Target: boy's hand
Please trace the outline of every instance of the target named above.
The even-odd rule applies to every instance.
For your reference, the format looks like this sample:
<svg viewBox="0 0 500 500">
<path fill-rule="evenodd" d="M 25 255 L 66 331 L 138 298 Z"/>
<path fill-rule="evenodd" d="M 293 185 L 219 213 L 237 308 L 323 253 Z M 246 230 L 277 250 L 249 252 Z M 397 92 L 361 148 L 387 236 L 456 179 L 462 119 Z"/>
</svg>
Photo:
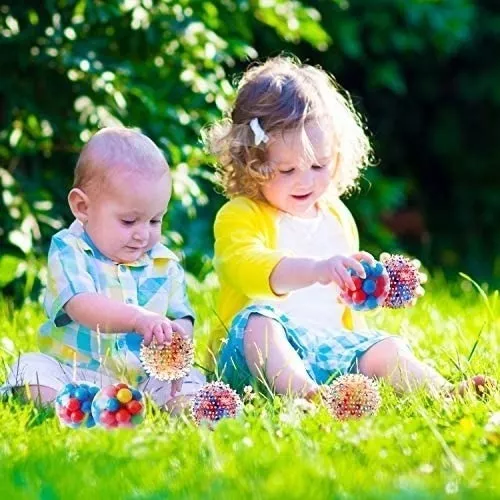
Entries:
<svg viewBox="0 0 500 500">
<path fill-rule="evenodd" d="M 134 331 L 143 336 L 145 345 L 149 345 L 153 339 L 159 344 L 170 343 L 172 339 L 172 333 L 175 332 L 185 335 L 184 331 L 178 324 L 159 314 L 148 312 L 141 312 L 136 318 L 134 326 Z"/>
<path fill-rule="evenodd" d="M 350 257 L 342 256 L 335 256 L 328 259 L 317 262 L 316 268 L 317 282 L 325 285 L 334 282 L 342 289 L 348 289 L 355 290 L 356 288 L 348 269 L 355 271 L 358 276 L 363 279 L 367 276 L 360 262 L 362 260 L 366 261 L 371 264 L 375 261 L 374 257 L 370 254 L 366 252 L 358 252 Z"/>
<path fill-rule="evenodd" d="M 175 380 L 171 382 L 171 391 L 170 395 L 173 397 L 179 392 L 181 391 L 184 379 L 185 378 L 180 378 L 182 379 Z"/>
</svg>

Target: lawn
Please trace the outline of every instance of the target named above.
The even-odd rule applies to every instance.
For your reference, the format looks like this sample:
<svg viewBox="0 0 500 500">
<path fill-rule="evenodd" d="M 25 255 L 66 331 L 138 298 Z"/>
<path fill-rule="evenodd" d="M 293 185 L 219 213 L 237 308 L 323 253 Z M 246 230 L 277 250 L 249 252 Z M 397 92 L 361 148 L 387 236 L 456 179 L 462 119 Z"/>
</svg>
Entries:
<svg viewBox="0 0 500 500">
<path fill-rule="evenodd" d="M 333 420 L 323 407 L 306 406 L 289 398 L 256 396 L 246 403 L 243 415 L 238 419 L 221 421 L 214 430 L 196 427 L 187 417 L 170 417 L 149 406 L 145 423 L 132 431 L 76 430 L 61 428 L 51 409 L 38 409 L 9 398 L 0 405 L 0 490 L 4 498 L 63 499 L 96 498 L 288 498 L 418 499 L 437 498 L 500 498 L 500 424 L 495 428 L 490 419 L 500 412 L 500 395 L 497 391 L 488 401 L 468 399 L 457 401 L 432 400 L 422 393 L 398 398 L 389 387 L 381 385 L 382 407 L 376 416 L 356 421 L 341 422 Z M 400 334 L 408 340 L 417 355 L 431 363 L 453 381 L 475 373 L 490 373 L 500 380 L 499 348 L 500 330 L 498 294 L 488 291 L 482 296 L 469 281 L 459 278 L 453 285 L 436 276 L 428 286 L 426 295 L 412 310 L 386 311 L 370 316 L 372 325 Z M 19 353 L 36 349 L 36 332 L 44 317 L 39 304 L 28 304 L 17 310 L 4 301 L 0 303 L 0 355 L 5 366 L 11 363 Z M 215 286 L 212 276 L 203 283 L 190 282 L 191 294 L 199 319 L 197 352 L 201 352 L 209 327 Z"/>
</svg>

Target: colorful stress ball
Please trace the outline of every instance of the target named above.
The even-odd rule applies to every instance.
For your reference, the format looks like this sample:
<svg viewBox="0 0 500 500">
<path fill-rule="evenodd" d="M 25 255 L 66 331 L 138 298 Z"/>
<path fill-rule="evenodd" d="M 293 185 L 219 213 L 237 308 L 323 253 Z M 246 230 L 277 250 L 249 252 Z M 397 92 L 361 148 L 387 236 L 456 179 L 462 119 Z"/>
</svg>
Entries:
<svg viewBox="0 0 500 500">
<path fill-rule="evenodd" d="M 154 341 L 148 346 L 141 344 L 140 356 L 145 370 L 150 376 L 162 381 L 170 381 L 182 378 L 188 374 L 193 363 L 194 355 L 194 348 L 191 338 L 186 338 L 177 333 L 173 333 L 171 344 L 158 344 Z"/>
<path fill-rule="evenodd" d="M 108 429 L 121 428 L 125 427 L 130 428 L 135 427 L 141 423 L 144 419 L 145 410 L 143 394 L 137 390 L 124 383 L 119 383 L 112 385 L 106 386 L 97 393 L 92 404 L 92 415 L 97 425 Z"/>
<path fill-rule="evenodd" d="M 341 298 L 344 302 L 355 310 L 364 311 L 374 309 L 384 304 L 390 292 L 390 286 L 389 275 L 386 269 L 381 262 L 376 262 L 372 266 L 365 261 L 360 261 L 365 271 L 366 278 L 362 279 L 353 271 L 351 271 L 353 281 L 355 286 L 355 290 L 346 289 L 341 292 Z"/>
<path fill-rule="evenodd" d="M 192 417 L 198 425 L 203 424 L 213 425 L 223 418 L 228 417 L 236 417 L 242 410 L 243 404 L 238 394 L 226 384 L 222 382 L 213 382 L 207 384 L 198 391 L 193 400 L 191 410 Z"/>
<path fill-rule="evenodd" d="M 334 381 L 331 385 L 326 388 L 324 396 L 325 403 L 330 413 L 339 420 L 356 419 L 369 415 L 373 415 L 378 411 L 381 401 L 377 386 L 372 380 L 361 374 L 348 374 L 340 377 Z"/>
<path fill-rule="evenodd" d="M 85 382 L 73 382 L 65 385 L 63 389 L 57 395 L 55 401 L 55 410 L 60 422 L 64 425 L 73 428 L 90 428 L 95 426 L 95 422 L 91 412 L 92 401 L 99 390 L 98 386 Z"/>
<path fill-rule="evenodd" d="M 380 306 L 391 308 L 400 308 L 412 305 L 421 291 L 421 279 L 417 266 L 407 258 L 400 255 L 383 254 L 381 262 L 377 261 L 371 265 L 365 261 L 360 261 L 365 270 L 366 278 L 362 280 L 355 272 L 351 272 L 356 290 L 346 289 L 341 292 L 341 298 L 344 302 L 355 310 L 364 311 L 374 309 Z"/>
<path fill-rule="evenodd" d="M 407 307 L 413 304 L 418 295 L 421 290 L 421 277 L 417 266 L 411 260 L 400 255 L 395 255 L 383 254 L 381 257 L 381 262 L 386 269 L 389 276 L 390 286 L 388 295 L 383 305 L 389 308 L 398 308 Z"/>
</svg>

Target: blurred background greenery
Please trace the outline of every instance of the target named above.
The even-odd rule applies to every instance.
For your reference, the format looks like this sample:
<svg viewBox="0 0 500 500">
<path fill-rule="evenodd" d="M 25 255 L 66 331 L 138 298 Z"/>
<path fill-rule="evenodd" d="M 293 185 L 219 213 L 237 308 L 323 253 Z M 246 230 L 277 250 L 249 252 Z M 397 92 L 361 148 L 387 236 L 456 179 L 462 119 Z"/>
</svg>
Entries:
<svg viewBox="0 0 500 500">
<path fill-rule="evenodd" d="M 500 207 L 499 141 L 500 119 L 500 4 L 495 0 L 179 0 L 46 0 L 0 1 L 0 292 L 19 301 L 37 297 L 43 284 L 45 259 L 51 235 L 71 220 L 66 198 L 78 152 L 85 141 L 100 127 L 115 124 L 138 127 L 164 150 L 174 171 L 174 198 L 164 230 L 167 243 L 184 252 L 187 268 L 201 279 L 211 269 L 212 225 L 215 212 L 224 200 L 214 191 L 210 161 L 201 148 L 199 131 L 203 125 L 221 116 L 233 99 L 233 83 L 250 61 L 285 52 L 294 53 L 307 63 L 323 65 L 352 95 L 359 110 L 366 116 L 379 163 L 361 181 L 361 191 L 346 200 L 359 222 L 363 247 L 373 252 L 402 250 L 418 257 L 429 267 L 453 276 L 460 270 L 492 285 L 500 280 L 500 231 L 496 230 Z"/>
</svg>

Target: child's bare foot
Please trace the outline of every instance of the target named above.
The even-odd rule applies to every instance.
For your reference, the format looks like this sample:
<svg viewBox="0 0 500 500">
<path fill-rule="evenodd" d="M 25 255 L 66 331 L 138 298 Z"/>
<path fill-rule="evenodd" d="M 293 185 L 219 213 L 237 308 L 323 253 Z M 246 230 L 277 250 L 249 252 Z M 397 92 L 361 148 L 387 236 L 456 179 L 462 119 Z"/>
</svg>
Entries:
<svg viewBox="0 0 500 500">
<path fill-rule="evenodd" d="M 319 385 L 310 390 L 305 394 L 304 399 L 312 403 L 322 403 L 324 394 L 327 387 L 326 385 Z"/>
<path fill-rule="evenodd" d="M 453 397 L 463 397 L 469 394 L 479 397 L 488 396 L 497 386 L 496 380 L 490 377 L 482 375 L 476 375 L 468 379 L 458 383 L 452 388 L 449 394 Z"/>
</svg>

